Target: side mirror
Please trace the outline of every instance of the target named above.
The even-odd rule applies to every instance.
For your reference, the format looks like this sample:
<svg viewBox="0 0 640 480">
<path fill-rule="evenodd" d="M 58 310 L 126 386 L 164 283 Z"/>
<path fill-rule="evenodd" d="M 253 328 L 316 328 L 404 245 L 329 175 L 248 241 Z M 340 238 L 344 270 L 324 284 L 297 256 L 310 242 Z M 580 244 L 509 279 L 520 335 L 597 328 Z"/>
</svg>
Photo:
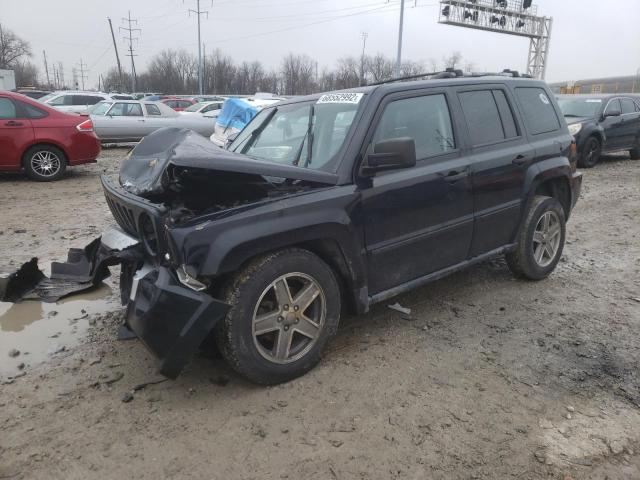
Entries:
<svg viewBox="0 0 640 480">
<path fill-rule="evenodd" d="M 416 165 L 416 153 L 415 142 L 413 138 L 405 137 L 401 137 L 378 142 L 374 146 L 374 153 L 367 155 L 366 159 L 360 170 L 361 174 L 365 176 L 372 176 L 379 172 L 391 170 L 411 168 Z"/>
<path fill-rule="evenodd" d="M 621 111 L 616 109 L 609 109 L 611 110 L 607 110 L 603 115 L 603 118 L 614 117 L 618 117 L 622 115 Z"/>
</svg>

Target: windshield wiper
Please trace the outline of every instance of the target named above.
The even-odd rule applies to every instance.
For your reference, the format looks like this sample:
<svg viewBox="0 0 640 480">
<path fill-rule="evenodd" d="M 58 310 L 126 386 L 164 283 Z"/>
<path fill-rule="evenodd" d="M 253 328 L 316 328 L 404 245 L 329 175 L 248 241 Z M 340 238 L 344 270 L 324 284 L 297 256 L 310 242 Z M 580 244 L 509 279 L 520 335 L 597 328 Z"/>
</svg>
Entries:
<svg viewBox="0 0 640 480">
<path fill-rule="evenodd" d="M 244 140 L 246 142 L 239 153 L 245 154 L 253 145 L 257 140 L 259 136 L 266 127 L 277 111 L 277 108 L 273 108 L 272 112 L 267 116 L 260 126 L 253 130 L 251 134 Z"/>
<path fill-rule="evenodd" d="M 314 104 L 311 104 L 310 107 L 307 130 L 303 138 L 297 153 L 296 158 L 293 165 L 298 166 L 300 161 L 305 141 L 307 141 L 307 157 L 302 168 L 306 168 L 310 161 L 312 153 L 313 133 L 313 121 L 315 110 Z"/>
</svg>

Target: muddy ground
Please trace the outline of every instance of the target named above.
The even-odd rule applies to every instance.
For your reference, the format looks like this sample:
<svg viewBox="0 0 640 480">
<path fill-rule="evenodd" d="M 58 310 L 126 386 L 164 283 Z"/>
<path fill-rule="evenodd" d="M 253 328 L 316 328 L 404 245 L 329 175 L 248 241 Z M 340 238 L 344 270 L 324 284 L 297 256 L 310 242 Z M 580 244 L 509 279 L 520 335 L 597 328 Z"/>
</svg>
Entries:
<svg viewBox="0 0 640 480">
<path fill-rule="evenodd" d="M 140 384 L 158 380 L 152 357 L 138 341 L 116 342 L 115 335 L 122 313 L 108 287 L 68 309 L 65 305 L 28 307 L 36 313 L 2 309 L 0 343 L 7 352 L 15 341 L 25 350 L 15 358 L 3 353 L 0 392 L 0 478 L 25 479 L 537 479 L 640 479 L 640 174 L 640 162 L 612 156 L 585 175 L 583 196 L 569 225 L 567 250 L 554 276 L 538 284 L 514 280 L 502 260 L 484 263 L 396 299 L 413 310 L 411 321 L 380 304 L 367 315 L 342 320 L 342 328 L 318 368 L 300 379 L 270 389 L 249 384 L 230 371 L 222 360 L 199 355 L 178 380 L 152 384 L 135 391 L 130 402 L 121 401 Z M 64 181 L 37 185 L 17 176 L 0 176 L 0 271 L 9 271 L 36 254 L 43 262 L 63 258 L 69 246 L 83 246 L 111 222 L 97 180 L 102 171 L 114 172 L 126 149 L 105 150 L 98 164 L 74 169 Z M 72 326 L 59 336 L 42 334 L 49 321 Z M 34 316 L 17 328 L 25 314 Z M 105 302 L 90 312 L 95 300 Z"/>
</svg>

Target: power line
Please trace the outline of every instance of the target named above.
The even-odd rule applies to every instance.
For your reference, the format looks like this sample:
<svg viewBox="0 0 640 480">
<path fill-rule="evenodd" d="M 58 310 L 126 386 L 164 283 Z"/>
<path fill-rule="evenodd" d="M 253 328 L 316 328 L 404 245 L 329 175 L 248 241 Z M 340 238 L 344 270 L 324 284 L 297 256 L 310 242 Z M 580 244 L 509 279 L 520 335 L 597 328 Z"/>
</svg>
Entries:
<svg viewBox="0 0 640 480">
<path fill-rule="evenodd" d="M 128 27 L 119 27 L 119 30 L 123 30 L 128 32 L 129 48 L 129 53 L 127 56 L 131 57 L 132 80 L 132 92 L 136 92 L 136 85 L 137 77 L 136 73 L 134 57 L 136 56 L 133 49 L 133 42 L 139 40 L 139 38 L 133 38 L 133 32 L 135 31 L 139 32 L 143 31 L 139 28 L 132 28 L 132 24 L 137 24 L 137 19 L 131 19 L 131 13 L 129 10 L 127 18 L 122 17 L 122 21 L 128 23 Z"/>
<path fill-rule="evenodd" d="M 206 15 L 208 19 L 209 12 L 201 10 L 200 5 L 200 0 L 196 0 L 197 10 L 189 9 L 188 11 L 189 15 L 193 12 L 197 17 L 197 24 L 198 46 L 198 77 L 199 95 L 203 95 L 203 84 L 202 61 L 202 53 L 201 30 L 201 16 Z M 213 1 L 211 0 L 211 4 L 213 7 Z"/>
<path fill-rule="evenodd" d="M 80 76 L 83 92 L 85 89 L 85 80 L 89 77 L 84 73 L 89 71 L 84 68 L 87 66 L 83 61 L 81 57 L 79 65 L 80 72 Z"/>
</svg>

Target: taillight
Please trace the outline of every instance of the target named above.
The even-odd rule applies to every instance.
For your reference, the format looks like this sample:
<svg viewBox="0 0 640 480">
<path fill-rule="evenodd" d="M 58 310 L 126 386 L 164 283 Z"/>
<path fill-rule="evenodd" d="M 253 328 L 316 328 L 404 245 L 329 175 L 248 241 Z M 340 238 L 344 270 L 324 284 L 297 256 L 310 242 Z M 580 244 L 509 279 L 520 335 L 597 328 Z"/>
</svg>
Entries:
<svg viewBox="0 0 640 480">
<path fill-rule="evenodd" d="M 92 132 L 94 131 L 94 127 L 91 119 L 89 119 L 81 123 L 76 126 L 76 129 L 81 132 Z"/>
</svg>

